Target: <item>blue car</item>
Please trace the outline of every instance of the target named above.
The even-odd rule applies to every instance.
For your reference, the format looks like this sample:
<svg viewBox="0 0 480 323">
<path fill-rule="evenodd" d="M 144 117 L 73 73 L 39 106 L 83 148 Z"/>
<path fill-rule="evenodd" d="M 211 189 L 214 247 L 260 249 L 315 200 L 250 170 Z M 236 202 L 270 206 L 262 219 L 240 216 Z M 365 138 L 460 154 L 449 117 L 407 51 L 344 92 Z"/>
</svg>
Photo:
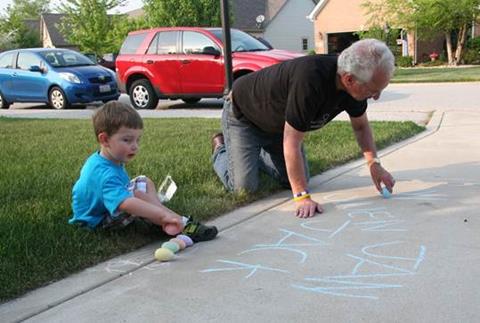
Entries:
<svg viewBox="0 0 480 323">
<path fill-rule="evenodd" d="M 38 48 L 36 49 L 22 49 L 7 51 L 0 54 L 0 107 L 6 109 L 14 102 L 44 102 L 56 109 L 64 109 L 73 104 L 82 104 L 97 101 L 107 102 L 113 100 L 117 100 L 120 95 L 116 81 L 115 72 L 95 64 L 85 56 L 72 50 L 51 48 Z"/>
</svg>

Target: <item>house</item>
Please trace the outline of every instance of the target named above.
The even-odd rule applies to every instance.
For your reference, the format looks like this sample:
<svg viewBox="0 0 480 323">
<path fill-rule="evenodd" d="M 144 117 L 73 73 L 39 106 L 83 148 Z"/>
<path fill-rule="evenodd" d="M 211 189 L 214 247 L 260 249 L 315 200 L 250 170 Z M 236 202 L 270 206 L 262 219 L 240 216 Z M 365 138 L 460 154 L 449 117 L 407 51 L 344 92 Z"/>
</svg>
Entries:
<svg viewBox="0 0 480 323">
<path fill-rule="evenodd" d="M 40 25 L 40 21 L 39 19 L 31 18 L 26 18 L 28 19 L 24 19 L 23 21 L 28 31 L 33 33 L 38 34 L 39 32 Z"/>
<path fill-rule="evenodd" d="M 66 16 L 65 14 L 51 13 L 45 13 L 40 16 L 39 27 L 40 36 L 42 47 L 47 48 L 65 48 L 74 50 L 79 51 L 79 47 L 74 44 L 69 43 L 65 36 L 61 32 L 59 27 L 62 23 L 62 19 Z"/>
<path fill-rule="evenodd" d="M 312 23 L 304 18 L 305 16 L 314 9 L 317 1 L 311 0 L 233 0 L 231 8 L 233 16 L 233 20 L 232 27 L 245 31 L 257 37 L 261 37 L 265 39 L 275 48 L 288 50 L 298 52 L 304 52 L 314 49 L 314 41 Z"/>
<path fill-rule="evenodd" d="M 314 23 L 314 35 L 315 49 L 317 53 L 332 54 L 341 52 L 341 51 L 359 38 L 356 32 L 368 29 L 368 14 L 365 9 L 361 5 L 365 0 L 320 0 L 307 17 Z M 400 38 L 396 41 L 399 47 L 398 52 L 405 56 L 412 56 L 414 63 L 424 61 L 432 51 L 442 52 L 444 47 L 443 42 L 443 36 L 433 41 L 422 41 L 418 40 L 414 32 L 407 32 L 401 29 Z M 387 21 L 384 26 L 388 26 Z"/>
<path fill-rule="evenodd" d="M 143 8 L 140 8 L 136 9 L 129 11 L 125 13 L 128 17 L 132 18 L 136 18 L 143 17 L 145 13 Z"/>
<path fill-rule="evenodd" d="M 306 15 L 313 10 L 318 0 L 232 0 L 230 8 L 233 17 L 233 21 L 231 27 L 244 31 L 256 37 L 260 37 L 266 40 L 275 48 L 289 50 L 299 52 L 305 52 L 314 48 L 313 27 L 311 22 L 305 19 Z M 137 9 L 126 13 L 129 17 L 139 17 L 144 15 L 143 9 Z"/>
<path fill-rule="evenodd" d="M 44 48 L 66 48 L 76 50 L 78 50 L 77 46 L 71 44 L 65 39 L 64 35 L 60 32 L 59 27 L 62 21 L 62 19 L 65 15 L 64 14 L 50 13 L 43 13 L 40 18 L 40 35 L 42 44 Z"/>
</svg>

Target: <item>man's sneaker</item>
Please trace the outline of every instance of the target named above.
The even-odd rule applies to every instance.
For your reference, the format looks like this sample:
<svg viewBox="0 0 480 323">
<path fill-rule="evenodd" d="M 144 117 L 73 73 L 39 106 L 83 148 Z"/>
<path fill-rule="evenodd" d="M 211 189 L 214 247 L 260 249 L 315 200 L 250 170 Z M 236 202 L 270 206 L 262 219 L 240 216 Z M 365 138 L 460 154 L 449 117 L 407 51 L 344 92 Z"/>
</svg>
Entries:
<svg viewBox="0 0 480 323">
<path fill-rule="evenodd" d="M 218 232 L 217 228 L 214 226 L 207 226 L 199 222 L 194 220 L 192 217 L 188 217 L 187 225 L 186 224 L 182 233 L 190 237 L 195 243 L 205 241 L 211 240 L 215 238 Z"/>
</svg>

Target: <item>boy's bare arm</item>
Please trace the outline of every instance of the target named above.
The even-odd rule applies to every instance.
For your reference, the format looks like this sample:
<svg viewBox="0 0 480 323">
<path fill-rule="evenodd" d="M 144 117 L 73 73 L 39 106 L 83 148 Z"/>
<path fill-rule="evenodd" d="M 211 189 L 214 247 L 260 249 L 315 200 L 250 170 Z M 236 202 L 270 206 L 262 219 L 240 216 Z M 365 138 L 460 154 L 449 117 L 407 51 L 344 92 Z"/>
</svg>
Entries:
<svg viewBox="0 0 480 323">
<path fill-rule="evenodd" d="M 180 224 L 182 223 L 181 217 L 177 214 L 169 209 L 161 205 L 155 205 L 147 202 L 135 197 L 130 197 L 125 200 L 120 204 L 118 209 L 133 215 L 144 218 L 155 224 L 160 225 L 177 222 Z"/>
</svg>

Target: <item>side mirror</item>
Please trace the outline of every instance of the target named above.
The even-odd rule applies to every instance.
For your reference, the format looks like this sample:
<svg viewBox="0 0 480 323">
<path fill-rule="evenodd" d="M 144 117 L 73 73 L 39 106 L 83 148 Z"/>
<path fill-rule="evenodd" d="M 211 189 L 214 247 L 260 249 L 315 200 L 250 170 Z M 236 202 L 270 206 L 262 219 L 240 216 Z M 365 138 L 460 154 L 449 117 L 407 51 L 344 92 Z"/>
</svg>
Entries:
<svg viewBox="0 0 480 323">
<path fill-rule="evenodd" d="M 43 73 L 43 69 L 40 66 L 36 65 L 32 65 L 34 66 L 30 66 L 29 71 L 34 72 L 38 72 Z"/>
<path fill-rule="evenodd" d="M 207 46 L 203 48 L 202 53 L 203 54 L 205 55 L 220 56 L 220 54 L 221 54 L 219 50 L 212 46 Z"/>
</svg>

